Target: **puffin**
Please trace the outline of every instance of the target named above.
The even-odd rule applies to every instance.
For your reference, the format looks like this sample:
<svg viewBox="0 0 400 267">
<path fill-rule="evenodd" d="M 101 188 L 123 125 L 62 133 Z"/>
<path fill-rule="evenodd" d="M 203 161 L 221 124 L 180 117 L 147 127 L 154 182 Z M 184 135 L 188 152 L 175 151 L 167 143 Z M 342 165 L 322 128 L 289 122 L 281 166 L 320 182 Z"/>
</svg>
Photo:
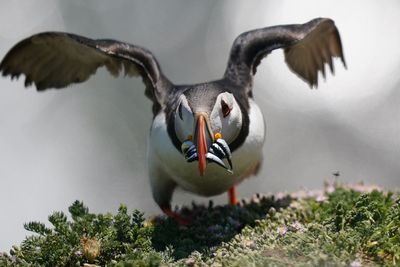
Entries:
<svg viewBox="0 0 400 267">
<path fill-rule="evenodd" d="M 267 27 L 244 32 L 233 41 L 224 75 L 221 79 L 197 84 L 177 85 L 170 81 L 163 73 L 158 62 L 153 54 L 143 47 L 111 39 L 92 39 L 67 32 L 44 32 L 33 35 L 17 43 L 4 57 L 0 64 L 0 71 L 3 76 L 11 76 L 11 81 L 23 74 L 25 78 L 25 87 L 35 84 L 37 91 L 65 88 L 73 84 L 84 82 L 100 68 L 105 67 L 114 77 L 124 72 L 128 77 L 141 76 L 145 86 L 145 94 L 152 102 L 153 120 L 149 135 L 147 150 L 148 172 L 153 198 L 163 212 L 183 224 L 187 224 L 189 220 L 170 208 L 174 190 L 178 187 L 201 196 L 214 196 L 228 191 L 229 204 L 235 205 L 238 201 L 235 188 L 244 179 L 256 174 L 262 164 L 262 152 L 266 131 L 264 117 L 253 96 L 253 79 L 261 60 L 275 49 L 283 49 L 285 62 L 291 71 L 312 88 L 317 88 L 319 72 L 325 79 L 325 64 L 334 75 L 333 58 L 340 58 L 346 68 L 340 35 L 334 21 L 328 18 L 317 18 L 303 24 L 291 24 Z"/>
</svg>

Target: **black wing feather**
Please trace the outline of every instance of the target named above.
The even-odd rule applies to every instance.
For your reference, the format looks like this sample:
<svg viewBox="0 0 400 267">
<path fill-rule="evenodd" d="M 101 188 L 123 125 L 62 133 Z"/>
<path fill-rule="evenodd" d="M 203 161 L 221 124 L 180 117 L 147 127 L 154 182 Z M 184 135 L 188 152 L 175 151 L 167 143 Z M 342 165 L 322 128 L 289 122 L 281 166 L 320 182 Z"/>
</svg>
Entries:
<svg viewBox="0 0 400 267">
<path fill-rule="evenodd" d="M 39 92 L 51 88 L 64 88 L 71 84 L 84 82 L 92 75 L 96 73 L 97 69 L 104 66 L 114 76 L 118 76 L 123 69 L 128 76 L 141 76 L 146 86 L 145 94 L 154 102 L 153 110 L 155 114 L 165 104 L 168 91 L 171 87 L 171 83 L 163 74 L 155 57 L 147 50 L 141 47 L 114 40 L 105 39 L 95 40 L 74 34 L 59 32 L 44 32 L 29 37 L 16 44 L 6 55 L 0 65 L 0 72 L 5 76 L 9 75 L 13 78 L 18 78 L 21 74 L 25 74 L 25 87 L 34 83 Z"/>
<path fill-rule="evenodd" d="M 346 66 L 339 32 L 331 19 L 322 18 L 318 18 L 303 24 L 283 25 L 264 28 L 243 33 L 236 38 L 232 46 L 227 68 L 224 77 L 246 88 L 251 96 L 251 87 L 252 77 L 256 72 L 257 67 L 265 56 L 274 50 L 280 48 L 284 48 L 285 60 L 289 68 L 312 87 L 318 85 L 318 72 L 320 71 L 325 78 L 325 64 L 328 64 L 333 74 L 334 69 L 332 57 L 340 57 L 345 67 Z"/>
</svg>

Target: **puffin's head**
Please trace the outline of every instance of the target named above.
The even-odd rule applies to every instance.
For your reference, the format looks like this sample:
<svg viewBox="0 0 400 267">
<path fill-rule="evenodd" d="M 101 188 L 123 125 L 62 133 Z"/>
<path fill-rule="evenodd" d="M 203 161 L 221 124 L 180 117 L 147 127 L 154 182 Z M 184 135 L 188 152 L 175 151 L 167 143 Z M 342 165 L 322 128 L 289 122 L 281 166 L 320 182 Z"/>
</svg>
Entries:
<svg viewBox="0 0 400 267">
<path fill-rule="evenodd" d="M 242 113 L 239 105 L 232 94 L 228 92 L 215 92 L 215 90 L 203 90 L 188 90 L 180 96 L 178 105 L 175 111 L 175 132 L 178 139 L 182 142 L 190 140 L 195 144 L 197 152 L 199 171 L 200 175 L 204 175 L 207 161 L 206 155 L 210 147 L 217 139 L 222 138 L 228 145 L 234 141 L 241 131 L 242 125 Z"/>
</svg>

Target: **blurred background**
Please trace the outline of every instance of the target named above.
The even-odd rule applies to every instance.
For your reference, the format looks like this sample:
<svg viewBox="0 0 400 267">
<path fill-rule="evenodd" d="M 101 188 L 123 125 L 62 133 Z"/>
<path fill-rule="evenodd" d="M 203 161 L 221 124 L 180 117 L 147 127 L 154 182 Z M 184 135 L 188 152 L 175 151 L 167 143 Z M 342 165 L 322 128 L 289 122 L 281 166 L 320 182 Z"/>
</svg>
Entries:
<svg viewBox="0 0 400 267">
<path fill-rule="evenodd" d="M 167 77 L 176 83 L 195 83 L 220 78 L 224 71 L 230 46 L 237 35 L 251 29 L 280 24 L 303 23 L 315 17 L 329 17 L 334 19 L 341 34 L 348 70 L 337 59 L 335 76 L 328 74 L 325 82 L 321 81 L 318 90 L 310 90 L 306 83 L 297 78 L 285 65 L 282 51 L 276 51 L 268 56 L 258 68 L 254 88 L 255 97 L 265 115 L 267 126 L 264 163 L 258 176 L 244 182 L 238 189 L 239 197 L 248 197 L 257 192 L 273 192 L 322 187 L 324 180 L 331 180 L 333 172 L 340 171 L 339 181 L 375 183 L 391 189 L 400 187 L 400 76 L 400 2 L 395 0 L 381 2 L 369 0 L 347 1 L 320 1 L 316 0 L 290 1 L 190 1 L 186 0 L 152 1 L 97 1 L 9 0 L 0 3 L 0 59 L 18 41 L 37 32 L 52 30 L 72 32 L 94 38 L 113 38 L 144 46 L 154 53 Z M 145 145 L 151 121 L 151 102 L 144 97 L 144 86 L 139 79 L 113 78 L 103 68 L 87 82 L 64 90 L 37 93 L 34 88 L 24 89 L 22 80 L 11 82 L 9 78 L 0 78 L 0 201 L 2 208 L 0 223 L 0 251 L 8 251 L 12 244 L 20 242 L 27 233 L 22 226 L 25 221 L 46 221 L 51 211 L 64 210 L 76 199 L 82 200 L 94 212 L 115 211 L 121 202 L 127 204 L 130 210 L 137 208 L 145 211 L 147 216 L 161 213 L 152 198 L 146 172 Z M 189 204 L 192 200 L 209 201 L 180 191 L 174 195 L 174 204 Z M 226 195 L 213 198 L 219 203 L 226 203 Z"/>
</svg>

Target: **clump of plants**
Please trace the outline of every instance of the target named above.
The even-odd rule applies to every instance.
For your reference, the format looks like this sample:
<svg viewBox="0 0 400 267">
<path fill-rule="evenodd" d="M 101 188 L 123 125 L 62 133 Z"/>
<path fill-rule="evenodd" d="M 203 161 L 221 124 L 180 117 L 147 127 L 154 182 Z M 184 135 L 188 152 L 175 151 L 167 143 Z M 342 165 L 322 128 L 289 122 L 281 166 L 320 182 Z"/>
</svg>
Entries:
<svg viewBox="0 0 400 267">
<path fill-rule="evenodd" d="M 390 193 L 375 191 L 368 193 L 359 192 L 349 189 L 339 188 L 327 195 L 326 199 L 318 201 L 314 198 L 309 198 L 293 201 L 289 207 L 277 212 L 270 212 L 266 218 L 257 222 L 255 227 L 245 227 L 240 234 L 214 251 L 213 257 L 202 258 L 201 262 L 205 265 L 209 265 L 222 263 L 227 266 L 347 266 L 400 265 L 400 198 Z M 198 255 L 193 255 L 193 259 L 198 260 Z"/>
<path fill-rule="evenodd" d="M 33 222 L 25 224 L 25 229 L 35 233 L 26 238 L 20 246 L 14 246 L 9 253 L 0 254 L 0 266 L 80 266 L 87 264 L 102 266 L 283 266 L 291 265 L 314 266 L 324 265 L 329 266 L 400 265 L 400 195 L 381 191 L 363 192 L 344 187 L 337 187 L 329 193 L 323 192 L 316 197 L 312 194 L 293 194 L 279 197 L 258 195 L 236 206 L 193 205 L 178 210 L 182 215 L 192 219 L 192 224 L 187 226 L 178 225 L 175 221 L 162 216 L 145 222 L 143 213 L 135 211 L 129 214 L 126 207 L 122 205 L 116 214 L 93 214 L 79 201 L 74 202 L 69 209 L 71 220 L 62 212 L 55 212 L 48 218 L 53 227 L 47 227 L 43 223 Z"/>
<path fill-rule="evenodd" d="M 72 220 L 68 220 L 67 216 L 62 212 L 55 212 L 47 218 L 53 227 L 48 227 L 40 222 L 31 222 L 24 225 L 25 229 L 34 233 L 25 239 L 20 246 L 14 246 L 11 250 L 9 255 L 4 254 L 0 259 L 1 264 L 17 266 L 81 266 L 85 264 L 108 265 L 113 265 L 121 260 L 134 257 L 135 265 L 150 266 L 158 266 L 164 255 L 156 252 L 152 247 L 151 241 L 153 228 L 145 225 L 145 221 L 142 213 L 136 210 L 132 214 L 128 214 L 126 206 L 121 205 L 116 215 L 108 214 L 92 214 L 82 202 L 76 201 L 68 208 Z"/>
</svg>

